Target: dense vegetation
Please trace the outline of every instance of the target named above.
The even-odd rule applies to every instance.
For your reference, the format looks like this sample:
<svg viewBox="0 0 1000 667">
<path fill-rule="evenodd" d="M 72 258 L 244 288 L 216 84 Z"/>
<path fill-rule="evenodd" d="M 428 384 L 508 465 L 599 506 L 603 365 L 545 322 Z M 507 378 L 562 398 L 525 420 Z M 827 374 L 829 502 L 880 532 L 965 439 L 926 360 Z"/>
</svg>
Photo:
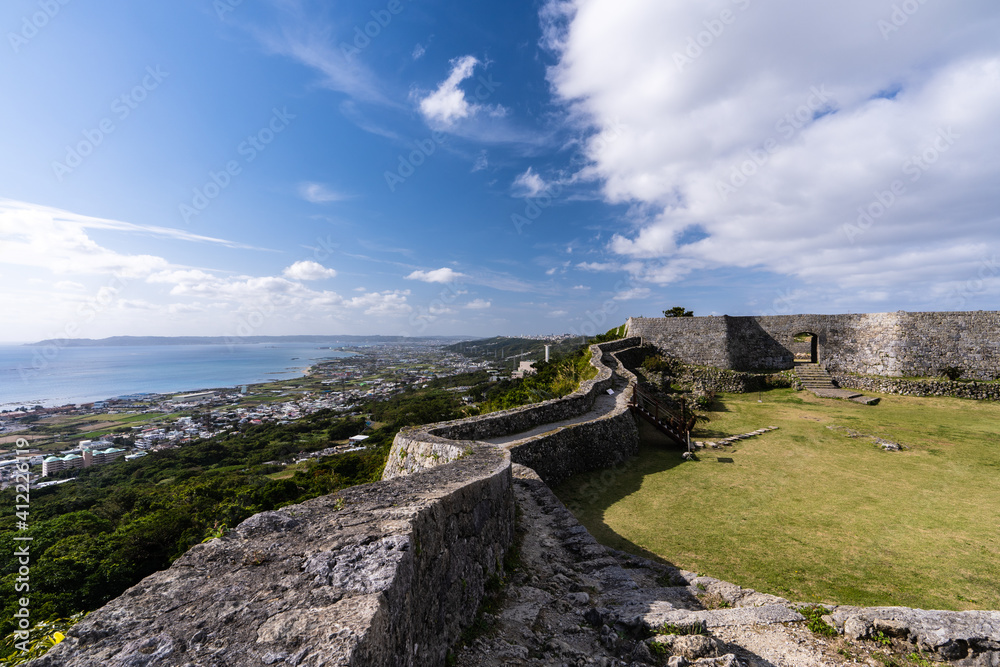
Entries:
<svg viewBox="0 0 1000 667">
<path fill-rule="evenodd" d="M 274 509 L 380 478 L 394 434 L 403 426 L 461 417 L 466 409 L 457 394 L 438 387 L 457 381 L 486 381 L 485 373 L 456 380 L 449 378 L 365 407 L 378 427 L 368 431 L 367 450 L 334 455 L 305 466 L 283 466 L 301 452 L 319 451 L 365 429 L 365 420 L 322 411 L 288 424 L 248 425 L 224 435 L 131 461 L 73 471 L 76 481 L 31 492 L 30 530 L 17 533 L 14 515 L 0 518 L 0 588 L 4 606 L 0 623 L 0 637 L 12 632 L 16 600 L 26 594 L 14 591 L 17 568 L 14 534 L 32 537 L 30 592 L 32 620 L 62 617 L 101 606 L 149 574 L 165 568 L 191 546 L 219 534 L 257 512 Z M 15 506 L 13 488 L 2 493 L 5 508 Z"/>
<path fill-rule="evenodd" d="M 490 389 L 483 398 L 481 406 L 482 412 L 492 412 L 564 396 L 576 390 L 581 382 L 596 376 L 596 369 L 590 363 L 590 353 L 588 347 L 580 347 L 572 354 L 564 358 L 548 362 L 541 361 L 534 364 L 536 372 L 521 379 L 502 380 Z"/>
</svg>

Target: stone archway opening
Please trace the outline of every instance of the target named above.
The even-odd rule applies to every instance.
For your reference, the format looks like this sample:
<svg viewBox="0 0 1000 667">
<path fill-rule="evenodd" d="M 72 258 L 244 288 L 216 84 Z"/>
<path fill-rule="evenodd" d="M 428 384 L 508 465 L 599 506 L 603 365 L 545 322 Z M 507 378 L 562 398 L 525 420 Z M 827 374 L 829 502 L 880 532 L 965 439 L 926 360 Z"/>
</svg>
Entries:
<svg viewBox="0 0 1000 667">
<path fill-rule="evenodd" d="M 794 335 L 793 339 L 792 348 L 795 363 L 818 363 L 819 359 L 818 338 L 817 334 L 810 332 L 801 332 Z"/>
</svg>

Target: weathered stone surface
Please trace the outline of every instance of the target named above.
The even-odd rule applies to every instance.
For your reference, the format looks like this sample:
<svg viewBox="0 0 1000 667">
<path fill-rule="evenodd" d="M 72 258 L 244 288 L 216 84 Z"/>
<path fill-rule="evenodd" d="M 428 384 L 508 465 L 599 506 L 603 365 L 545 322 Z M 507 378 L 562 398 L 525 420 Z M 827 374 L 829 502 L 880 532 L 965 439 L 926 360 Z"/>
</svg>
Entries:
<svg viewBox="0 0 1000 667">
<path fill-rule="evenodd" d="M 292 664 L 297 665 L 441 665 L 446 650 L 475 613 L 487 578 L 495 571 L 513 534 L 513 498 L 508 454 L 493 447 L 478 447 L 460 462 L 396 480 L 347 489 L 341 493 L 251 517 L 229 535 L 191 549 L 169 569 L 152 575 L 78 624 L 67 639 L 32 664 L 38 666 L 135 666 Z"/>
<path fill-rule="evenodd" d="M 923 650 L 935 653 L 945 660 L 965 659 L 978 654 L 1000 650 L 1000 611 L 930 611 L 898 607 L 858 608 L 854 607 L 838 607 L 831 614 L 836 624 L 842 626 L 846 637 L 854 639 L 870 638 L 878 631 L 887 636 L 904 637 Z"/>
<path fill-rule="evenodd" d="M 954 366 L 962 368 L 967 379 L 996 380 L 1000 362 L 1000 311 L 898 313 L 840 315 L 796 315 L 749 317 L 634 318 L 628 319 L 628 332 L 687 362 L 736 370 L 789 369 L 794 363 L 795 334 L 810 333 L 817 335 L 818 361 L 831 372 L 886 376 L 937 376 L 943 367 Z"/>
<path fill-rule="evenodd" d="M 758 607 L 750 607 L 697 611 L 673 610 L 662 613 L 651 612 L 644 615 L 643 620 L 652 629 L 665 624 L 685 628 L 701 625 L 709 629 L 726 626 L 743 625 L 760 625 L 804 621 L 804 617 L 795 610 L 783 605 L 772 604 Z"/>
</svg>

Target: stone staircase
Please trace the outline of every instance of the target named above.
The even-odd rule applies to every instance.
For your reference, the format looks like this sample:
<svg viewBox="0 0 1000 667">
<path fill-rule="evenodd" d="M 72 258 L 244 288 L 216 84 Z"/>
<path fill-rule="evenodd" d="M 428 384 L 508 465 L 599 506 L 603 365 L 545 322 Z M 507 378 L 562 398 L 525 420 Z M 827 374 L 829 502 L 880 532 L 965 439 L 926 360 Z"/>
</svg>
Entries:
<svg viewBox="0 0 1000 667">
<path fill-rule="evenodd" d="M 804 388 L 810 391 L 820 398 L 835 398 L 849 400 L 868 405 L 873 405 L 879 402 L 879 398 L 869 397 L 857 392 L 841 389 L 834 384 L 830 376 L 825 369 L 817 363 L 796 362 L 794 371 Z"/>
</svg>

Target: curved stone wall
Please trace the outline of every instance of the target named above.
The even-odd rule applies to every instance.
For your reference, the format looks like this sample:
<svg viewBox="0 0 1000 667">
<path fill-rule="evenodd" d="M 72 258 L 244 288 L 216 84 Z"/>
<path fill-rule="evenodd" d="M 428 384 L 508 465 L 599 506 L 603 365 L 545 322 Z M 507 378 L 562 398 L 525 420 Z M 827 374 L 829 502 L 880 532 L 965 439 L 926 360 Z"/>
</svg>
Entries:
<svg viewBox="0 0 1000 667">
<path fill-rule="evenodd" d="M 627 407 L 627 392 L 619 392 L 612 409 L 591 420 L 585 418 L 600 394 L 633 378 L 612 353 L 638 341 L 618 341 L 590 348 L 598 375 L 568 397 L 496 414 L 410 429 L 397 435 L 382 481 L 251 517 L 226 536 L 192 548 L 169 568 L 150 576 L 80 622 L 63 642 L 30 664 L 34 667 L 161 667 L 183 665 L 412 666 L 444 664 L 447 651 L 474 619 L 488 580 L 498 574 L 515 532 L 511 459 L 533 460 L 549 480 L 623 459 L 638 448 L 636 428 Z M 475 440 L 518 433 L 544 424 L 582 417 L 582 421 L 502 446 Z"/>
<path fill-rule="evenodd" d="M 556 484 L 577 473 L 616 465 L 638 451 L 638 430 L 628 408 L 630 386 L 636 377 L 615 357 L 615 352 L 639 344 L 637 337 L 591 346 L 591 363 L 598 371 L 595 377 L 582 383 L 576 391 L 565 397 L 494 413 L 405 430 L 396 436 L 383 476 L 386 479 L 419 471 L 462 456 L 463 450 L 454 444 L 455 439 L 480 441 L 508 435 L 528 432 L 538 427 L 584 416 L 593 408 L 598 395 L 607 393 L 616 384 L 614 374 L 618 376 L 614 407 L 605 413 L 570 425 L 560 426 L 501 445 L 510 455 L 512 462 L 531 467 L 547 484 Z"/>
<path fill-rule="evenodd" d="M 591 346 L 591 363 L 597 370 L 597 375 L 589 380 L 582 382 L 579 388 L 567 396 L 525 406 L 468 418 L 417 428 L 430 434 L 451 440 L 462 439 L 481 440 L 525 431 L 538 426 L 582 415 L 591 409 L 598 394 L 610 388 L 612 381 L 612 370 L 601 361 L 605 352 L 597 346 Z"/>
</svg>

